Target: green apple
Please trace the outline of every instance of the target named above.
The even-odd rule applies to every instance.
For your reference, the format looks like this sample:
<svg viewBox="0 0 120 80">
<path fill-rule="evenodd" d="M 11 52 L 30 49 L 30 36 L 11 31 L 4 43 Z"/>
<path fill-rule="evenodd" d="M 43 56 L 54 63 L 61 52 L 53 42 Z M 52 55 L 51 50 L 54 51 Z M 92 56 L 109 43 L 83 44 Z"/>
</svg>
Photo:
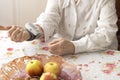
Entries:
<svg viewBox="0 0 120 80">
<path fill-rule="evenodd" d="M 54 73 L 46 72 L 45 74 L 44 72 L 40 78 L 40 80 L 58 80 L 56 75 Z"/>
<path fill-rule="evenodd" d="M 61 74 L 60 73 L 60 68 L 59 64 L 58 64 L 55 62 L 47 62 L 44 66 L 44 72 L 48 72 L 53 73 L 57 75 Z"/>
<path fill-rule="evenodd" d="M 41 75 L 43 71 L 43 67 L 42 63 L 38 60 L 31 60 L 27 63 L 26 68 L 26 73 L 30 76 L 40 76 Z"/>
</svg>

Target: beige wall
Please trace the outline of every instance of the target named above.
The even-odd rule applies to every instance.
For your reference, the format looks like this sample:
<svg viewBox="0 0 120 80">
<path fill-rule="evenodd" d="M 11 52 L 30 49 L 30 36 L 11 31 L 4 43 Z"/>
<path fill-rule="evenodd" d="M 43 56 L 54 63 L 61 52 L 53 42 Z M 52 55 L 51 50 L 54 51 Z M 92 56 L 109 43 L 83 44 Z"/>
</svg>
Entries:
<svg viewBox="0 0 120 80">
<path fill-rule="evenodd" d="M 0 25 L 18 25 L 22 26 L 27 22 L 35 22 L 36 18 L 40 15 L 40 13 L 44 11 L 46 4 L 47 0 L 0 0 Z"/>
<path fill-rule="evenodd" d="M 12 24 L 13 22 L 13 5 L 12 1 L 8 0 L 0 0 L 0 25 L 7 24 Z"/>
</svg>

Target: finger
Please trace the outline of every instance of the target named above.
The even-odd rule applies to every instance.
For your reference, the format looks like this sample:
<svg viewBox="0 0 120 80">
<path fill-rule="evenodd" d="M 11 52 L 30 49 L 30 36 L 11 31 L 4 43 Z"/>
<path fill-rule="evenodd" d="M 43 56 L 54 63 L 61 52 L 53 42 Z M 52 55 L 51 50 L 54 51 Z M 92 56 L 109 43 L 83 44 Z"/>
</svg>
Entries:
<svg viewBox="0 0 120 80">
<path fill-rule="evenodd" d="M 49 49 L 52 51 L 58 50 L 56 51 L 60 52 L 61 50 L 61 41 L 64 39 L 56 39 L 54 43 L 50 44 L 48 44 Z"/>
<path fill-rule="evenodd" d="M 7 30 L 11 29 L 13 27 L 11 26 L 5 26 L 4 29 Z"/>
<path fill-rule="evenodd" d="M 22 42 L 23 41 L 22 36 L 23 38 L 23 31 L 24 33 L 23 29 L 20 29 L 19 38 L 19 42 Z"/>
<path fill-rule="evenodd" d="M 18 34 L 20 33 L 20 29 L 18 28 L 11 34 L 12 40 L 16 41 L 17 39 L 18 37 L 19 39 L 19 35 Z"/>
<path fill-rule="evenodd" d="M 0 30 L 8 30 L 13 26 L 1 26 L 0 24 Z"/>
<path fill-rule="evenodd" d="M 25 33 L 25 31 L 22 32 L 21 41 L 24 41 L 26 36 Z"/>
<path fill-rule="evenodd" d="M 59 47 L 60 44 L 58 43 L 61 41 L 55 41 L 55 42 L 51 44 L 49 42 L 48 47 Z"/>
<path fill-rule="evenodd" d="M 48 45 L 49 50 L 53 50 L 52 51 L 56 50 L 57 46 L 58 48 L 57 44 L 51 44 L 53 45 Z"/>
<path fill-rule="evenodd" d="M 54 50 L 50 50 L 48 51 L 52 54 L 56 54 L 58 52 L 56 50 L 52 51 Z"/>
<path fill-rule="evenodd" d="M 20 34 L 19 32 L 16 38 L 16 42 L 22 42 L 22 36 L 23 32 L 24 31 L 20 30 Z"/>
<path fill-rule="evenodd" d="M 54 54 L 59 54 L 60 52 L 60 48 L 59 44 L 55 43 L 57 44 L 48 45 L 49 51 Z"/>
<path fill-rule="evenodd" d="M 29 38 L 27 34 L 27 31 L 23 30 L 23 35 L 22 33 L 21 41 L 24 41 L 28 39 Z"/>
<path fill-rule="evenodd" d="M 59 39 L 55 39 L 49 43 L 47 44 L 50 45 L 55 44 L 62 40 L 61 38 Z"/>
<path fill-rule="evenodd" d="M 53 46 L 49 47 L 49 50 L 47 50 L 53 54 L 57 54 L 58 52 L 58 50 L 56 46 Z"/>
<path fill-rule="evenodd" d="M 5 30 L 5 27 L 0 25 L 0 30 Z"/>
<path fill-rule="evenodd" d="M 61 42 L 57 42 L 57 43 L 50 45 L 48 45 L 49 49 L 48 51 L 52 53 L 53 54 L 59 55 L 63 55 L 64 51 L 65 50 L 61 49 Z"/>
<path fill-rule="evenodd" d="M 53 54 L 60 55 L 61 55 L 61 50 L 56 48 L 53 50 L 54 49 L 49 49 L 48 51 Z"/>
<path fill-rule="evenodd" d="M 9 32 L 9 36 L 11 36 L 14 31 L 15 31 L 17 27 L 13 26 L 9 29 L 8 34 Z"/>
</svg>

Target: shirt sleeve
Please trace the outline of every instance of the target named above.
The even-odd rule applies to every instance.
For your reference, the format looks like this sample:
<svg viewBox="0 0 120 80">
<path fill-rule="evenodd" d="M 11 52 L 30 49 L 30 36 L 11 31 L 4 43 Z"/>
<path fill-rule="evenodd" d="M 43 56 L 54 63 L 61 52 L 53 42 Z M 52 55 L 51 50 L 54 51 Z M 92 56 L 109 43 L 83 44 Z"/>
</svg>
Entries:
<svg viewBox="0 0 120 80">
<path fill-rule="evenodd" d="M 118 29 L 116 24 L 117 20 L 117 18 L 115 6 L 115 0 L 104 0 L 107 1 L 102 7 L 100 12 L 99 19 L 97 22 L 97 26 L 94 32 L 95 33 L 85 35 L 85 36 L 80 39 L 76 41 L 72 41 L 75 46 L 75 53 L 82 52 L 90 52 L 103 50 L 107 49 L 113 42 L 115 38 L 116 40 L 116 33 Z"/>
<path fill-rule="evenodd" d="M 60 16 L 59 9 L 58 0 L 48 0 L 47 5 L 45 11 L 46 12 L 41 13 L 39 17 L 38 17 L 36 22 L 33 24 L 37 24 L 41 26 L 44 32 L 45 40 L 46 41 L 52 36 L 54 36 L 52 35 L 56 32 L 55 31 L 57 28 L 61 17 Z"/>
</svg>

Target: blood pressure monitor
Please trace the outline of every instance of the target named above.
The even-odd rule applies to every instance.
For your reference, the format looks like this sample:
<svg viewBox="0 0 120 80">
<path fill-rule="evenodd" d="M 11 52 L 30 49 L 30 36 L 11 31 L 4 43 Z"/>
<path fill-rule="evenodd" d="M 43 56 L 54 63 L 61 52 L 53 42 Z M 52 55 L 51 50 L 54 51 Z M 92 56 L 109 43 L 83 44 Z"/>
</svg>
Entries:
<svg viewBox="0 0 120 80">
<path fill-rule="evenodd" d="M 38 27 L 34 27 L 36 26 L 31 23 L 26 23 L 25 26 L 26 30 L 29 32 L 31 37 L 27 40 L 29 41 L 32 40 L 36 38 L 39 38 L 41 36 L 42 32 L 42 29 L 41 31 L 36 28 Z"/>
</svg>

